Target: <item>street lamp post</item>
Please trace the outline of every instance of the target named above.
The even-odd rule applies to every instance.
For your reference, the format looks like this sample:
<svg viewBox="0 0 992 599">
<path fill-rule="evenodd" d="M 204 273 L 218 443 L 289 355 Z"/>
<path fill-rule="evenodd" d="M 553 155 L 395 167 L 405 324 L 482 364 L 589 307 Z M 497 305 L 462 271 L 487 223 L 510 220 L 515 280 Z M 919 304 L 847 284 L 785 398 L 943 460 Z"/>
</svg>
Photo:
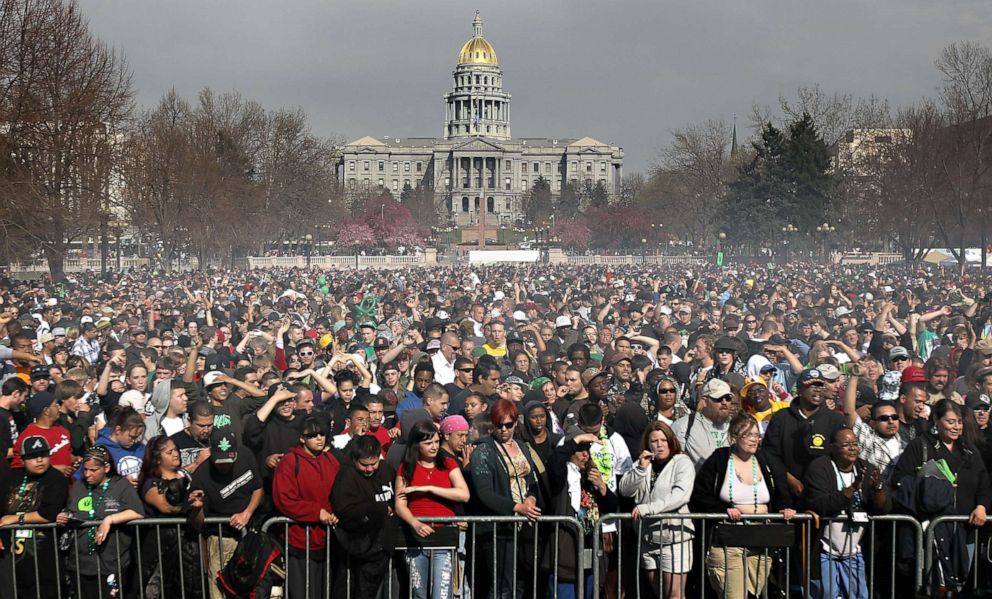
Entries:
<svg viewBox="0 0 992 599">
<path fill-rule="evenodd" d="M 646 249 L 647 239 L 645 238 L 641 238 L 642 260 L 642 264 L 647 262 L 646 261 Z"/>
<path fill-rule="evenodd" d="M 311 264 L 312 244 L 313 238 L 312 234 L 305 234 L 305 242 L 304 249 L 307 269 L 311 268 Z"/>
<path fill-rule="evenodd" d="M 785 246 L 784 255 L 786 261 L 788 261 L 788 252 L 789 236 L 799 231 L 794 225 L 790 223 L 781 228 L 782 233 L 785 238 L 782 244 Z"/>
<path fill-rule="evenodd" d="M 832 225 L 828 223 L 824 223 L 816 227 L 816 231 L 822 235 L 822 251 L 824 262 L 828 262 L 829 258 L 827 248 L 828 235 L 836 231 L 836 228 Z"/>
</svg>

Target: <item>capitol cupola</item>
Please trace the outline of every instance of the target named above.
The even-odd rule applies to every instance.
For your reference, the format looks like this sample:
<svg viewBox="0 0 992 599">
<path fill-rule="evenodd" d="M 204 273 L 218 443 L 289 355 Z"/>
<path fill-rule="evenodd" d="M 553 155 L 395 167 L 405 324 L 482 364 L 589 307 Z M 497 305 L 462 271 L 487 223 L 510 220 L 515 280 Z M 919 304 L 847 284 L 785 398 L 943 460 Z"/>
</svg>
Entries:
<svg viewBox="0 0 992 599">
<path fill-rule="evenodd" d="M 479 136 L 505 140 L 510 140 L 510 95 L 502 90 L 502 73 L 493 47 L 482 35 L 483 20 L 477 11 L 472 23 L 474 34 L 463 46 L 458 57 L 458 63 L 453 73 L 453 89 L 445 95 L 446 108 L 445 139 Z"/>
</svg>

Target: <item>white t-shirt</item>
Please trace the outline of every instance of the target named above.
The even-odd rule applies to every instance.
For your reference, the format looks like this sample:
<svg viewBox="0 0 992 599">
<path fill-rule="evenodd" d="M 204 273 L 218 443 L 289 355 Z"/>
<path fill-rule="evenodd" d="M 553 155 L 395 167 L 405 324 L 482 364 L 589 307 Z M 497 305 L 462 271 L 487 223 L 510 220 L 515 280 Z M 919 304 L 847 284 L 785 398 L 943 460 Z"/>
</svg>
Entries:
<svg viewBox="0 0 992 599">
<path fill-rule="evenodd" d="M 850 556 L 861 552 L 860 541 L 864 531 L 864 525 L 852 522 L 852 515 L 846 521 L 829 523 L 822 539 L 823 551 L 835 556 Z M 837 478 L 838 490 L 842 490 L 850 486 L 854 481 L 857 475 L 856 467 L 850 472 L 842 472 L 834 464 L 834 471 Z M 853 511 L 863 511 L 865 507 L 854 506 Z M 868 498 L 863 498 L 862 503 L 866 502 Z"/>
<path fill-rule="evenodd" d="M 166 417 L 161 420 L 161 425 L 163 433 L 167 436 L 171 436 L 183 430 L 186 426 L 185 419 L 182 417 L 174 417 L 170 418 Z"/>
</svg>

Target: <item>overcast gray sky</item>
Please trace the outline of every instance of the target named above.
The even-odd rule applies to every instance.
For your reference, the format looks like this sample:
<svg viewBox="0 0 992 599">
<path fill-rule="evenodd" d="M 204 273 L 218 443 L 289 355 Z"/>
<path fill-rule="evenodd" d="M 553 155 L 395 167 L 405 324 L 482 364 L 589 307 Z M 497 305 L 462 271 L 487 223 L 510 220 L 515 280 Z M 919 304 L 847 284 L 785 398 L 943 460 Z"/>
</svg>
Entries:
<svg viewBox="0 0 992 599">
<path fill-rule="evenodd" d="M 485 21 L 484 35 L 495 47 L 504 75 L 504 88 L 512 94 L 513 133 L 517 136 L 592 137 L 625 147 L 627 172 L 648 170 L 675 127 L 711 118 L 746 116 L 754 103 L 775 104 L 779 94 L 793 95 L 798 86 L 819 83 L 826 90 L 885 97 L 896 107 L 933 93 L 939 81 L 932 62 L 941 48 L 956 40 L 992 41 L 992 0 L 503 0 L 487 3 L 446 0 L 79 0 L 96 34 L 125 53 L 134 72 L 139 104 L 152 107 L 171 86 L 190 99 L 206 85 L 220 92 L 235 89 L 269 107 L 303 107 L 317 133 L 351 139 L 363 136 L 440 136 L 444 112 L 441 96 L 451 87 L 451 74 L 461 45 L 472 35 L 471 21 L 478 7 Z"/>
</svg>

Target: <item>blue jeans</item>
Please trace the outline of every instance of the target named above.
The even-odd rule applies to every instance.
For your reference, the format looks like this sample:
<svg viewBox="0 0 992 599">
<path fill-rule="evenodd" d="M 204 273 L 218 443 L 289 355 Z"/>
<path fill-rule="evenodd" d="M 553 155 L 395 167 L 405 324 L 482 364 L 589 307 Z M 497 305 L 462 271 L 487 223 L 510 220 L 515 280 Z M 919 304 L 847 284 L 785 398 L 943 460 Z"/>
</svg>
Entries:
<svg viewBox="0 0 992 599">
<path fill-rule="evenodd" d="M 811 596 L 816 599 L 834 599 L 841 597 L 848 599 L 868 599 L 867 579 L 863 555 L 859 553 L 849 556 L 833 556 L 821 551 L 820 560 L 820 580 L 810 580 Z"/>
<path fill-rule="evenodd" d="M 409 572 L 410 578 L 409 582 L 413 599 L 451 599 L 453 589 L 453 549 L 445 548 L 408 548 L 405 554 L 405 559 Z"/>
<path fill-rule="evenodd" d="M 554 582 L 555 582 L 554 575 L 549 575 L 548 580 L 547 591 L 549 599 L 575 599 L 578 595 L 578 584 L 559 581 L 556 589 Z M 592 574 L 586 574 L 585 581 L 584 598 L 589 599 L 593 596 L 593 579 Z"/>
</svg>

